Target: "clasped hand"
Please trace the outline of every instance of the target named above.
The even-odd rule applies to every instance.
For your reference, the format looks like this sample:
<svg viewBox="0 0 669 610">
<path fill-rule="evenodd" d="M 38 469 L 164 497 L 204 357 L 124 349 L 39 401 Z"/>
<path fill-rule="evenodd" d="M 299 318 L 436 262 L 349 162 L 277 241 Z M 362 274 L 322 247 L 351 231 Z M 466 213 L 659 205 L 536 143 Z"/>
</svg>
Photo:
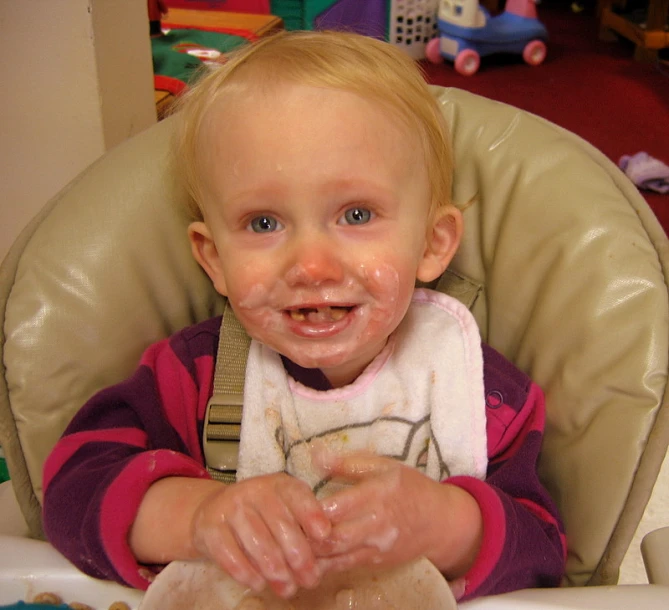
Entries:
<svg viewBox="0 0 669 610">
<path fill-rule="evenodd" d="M 460 576 L 470 563 L 479 543 L 476 537 L 462 547 L 462 531 L 454 536 L 463 507 L 471 505 L 461 502 L 463 491 L 456 487 L 435 482 L 418 471 L 392 459 L 359 453 L 343 456 L 321 453 L 315 460 L 329 477 L 350 485 L 319 501 L 306 483 L 284 473 L 265 475 L 245 480 L 212 493 L 203 501 L 193 518 L 193 542 L 200 552 L 215 561 L 237 581 L 258 591 L 268 584 L 277 595 L 290 598 L 299 587 L 314 588 L 326 572 L 346 570 L 365 565 L 391 567 L 424 555 L 449 576 Z"/>
</svg>

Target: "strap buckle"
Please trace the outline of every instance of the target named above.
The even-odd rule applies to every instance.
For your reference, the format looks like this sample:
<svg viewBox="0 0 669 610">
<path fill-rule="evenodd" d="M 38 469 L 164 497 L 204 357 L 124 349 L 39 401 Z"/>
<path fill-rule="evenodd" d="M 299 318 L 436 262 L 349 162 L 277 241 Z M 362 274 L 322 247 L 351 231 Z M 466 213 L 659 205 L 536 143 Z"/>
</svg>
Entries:
<svg viewBox="0 0 669 610">
<path fill-rule="evenodd" d="M 203 448 L 206 464 L 210 467 L 220 471 L 234 472 L 237 468 L 242 416 L 243 394 L 227 393 L 214 393 L 208 403 L 204 421 Z"/>
</svg>

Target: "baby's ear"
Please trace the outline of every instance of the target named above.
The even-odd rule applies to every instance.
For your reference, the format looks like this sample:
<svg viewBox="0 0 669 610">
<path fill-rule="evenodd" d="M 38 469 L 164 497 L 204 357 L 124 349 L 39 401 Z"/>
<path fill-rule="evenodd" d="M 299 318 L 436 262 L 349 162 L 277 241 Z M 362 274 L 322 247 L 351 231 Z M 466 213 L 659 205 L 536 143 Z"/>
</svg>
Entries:
<svg viewBox="0 0 669 610">
<path fill-rule="evenodd" d="M 217 248 L 210 231 L 206 224 L 201 221 L 197 221 L 190 224 L 188 228 L 188 235 L 191 246 L 191 251 L 195 259 L 201 266 L 210 278 L 217 292 L 223 296 L 227 296 L 227 289 L 223 269 Z"/>
<path fill-rule="evenodd" d="M 448 266 L 456 252 L 461 240 L 463 231 L 463 221 L 461 211 L 452 205 L 448 205 L 436 210 L 427 233 L 425 252 L 416 272 L 417 279 L 423 282 L 430 282 L 440 276 Z"/>
</svg>

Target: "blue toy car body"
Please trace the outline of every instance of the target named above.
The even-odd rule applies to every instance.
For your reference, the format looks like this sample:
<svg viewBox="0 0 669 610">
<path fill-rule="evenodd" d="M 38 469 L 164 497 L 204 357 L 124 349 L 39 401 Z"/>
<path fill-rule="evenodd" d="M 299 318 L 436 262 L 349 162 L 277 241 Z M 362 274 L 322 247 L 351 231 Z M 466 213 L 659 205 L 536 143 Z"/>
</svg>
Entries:
<svg viewBox="0 0 669 610">
<path fill-rule="evenodd" d="M 440 35 L 428 43 L 426 53 L 428 60 L 437 63 L 445 58 L 454 61 L 456 70 L 465 75 L 474 74 L 478 69 L 481 57 L 501 52 L 520 54 L 529 65 L 539 65 L 545 59 L 548 33 L 544 25 L 537 19 L 533 0 L 508 0 L 506 11 L 494 17 L 484 8 L 479 6 L 477 0 L 442 0 L 439 12 L 438 24 Z"/>
</svg>

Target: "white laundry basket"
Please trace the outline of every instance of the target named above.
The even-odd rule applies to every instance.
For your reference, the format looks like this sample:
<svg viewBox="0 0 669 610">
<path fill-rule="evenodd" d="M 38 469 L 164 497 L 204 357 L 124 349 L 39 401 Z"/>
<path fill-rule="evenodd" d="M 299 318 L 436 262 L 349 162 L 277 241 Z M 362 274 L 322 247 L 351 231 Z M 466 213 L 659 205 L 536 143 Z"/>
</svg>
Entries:
<svg viewBox="0 0 669 610">
<path fill-rule="evenodd" d="M 437 19 L 439 0 L 390 0 L 389 5 L 388 39 L 391 43 L 403 49 L 414 59 L 422 59 L 425 55 L 425 48 L 428 42 L 438 34 Z"/>
</svg>

